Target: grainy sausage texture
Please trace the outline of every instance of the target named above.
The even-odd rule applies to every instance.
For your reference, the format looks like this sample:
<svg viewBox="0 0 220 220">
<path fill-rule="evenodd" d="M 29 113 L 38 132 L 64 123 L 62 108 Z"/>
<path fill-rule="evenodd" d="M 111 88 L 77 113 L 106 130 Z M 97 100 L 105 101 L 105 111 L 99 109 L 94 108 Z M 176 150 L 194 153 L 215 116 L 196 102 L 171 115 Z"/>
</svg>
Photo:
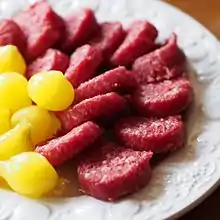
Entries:
<svg viewBox="0 0 220 220">
<path fill-rule="evenodd" d="M 14 19 L 16 23 L 20 26 L 27 40 L 26 60 L 31 61 L 44 53 L 48 49 L 54 46 L 60 38 L 62 33 L 64 29 L 64 25 L 63 21 L 53 10 L 46 0 L 41 0 L 31 5 L 26 9 L 17 14 Z"/>
<path fill-rule="evenodd" d="M 133 74 L 132 72 L 127 70 L 123 67 L 119 67 L 114 69 L 113 69 L 93 78 L 93 79 L 81 84 L 76 90 L 75 93 L 75 103 L 77 103 L 88 98 L 94 97 L 94 96 L 108 93 L 109 92 L 117 92 L 121 90 L 124 90 L 133 91 L 136 86 L 136 83 L 134 79 Z"/>
<path fill-rule="evenodd" d="M 100 28 L 92 38 L 89 43 L 91 45 L 99 50 L 103 53 L 103 57 L 107 60 L 108 60 L 122 42 L 125 36 L 125 32 L 120 22 L 104 22 L 100 24 Z"/>
<path fill-rule="evenodd" d="M 177 77 L 183 73 L 185 66 L 186 58 L 182 50 L 178 47 L 177 42 L 177 37 L 174 33 L 168 40 L 166 44 L 158 49 L 154 51 L 149 54 L 144 55 L 135 60 L 135 61 L 132 68 L 135 74 L 134 75 L 136 80 L 138 84 L 143 84 L 160 81 Z"/>
<path fill-rule="evenodd" d="M 132 101 L 132 105 L 137 109 L 140 114 L 147 116 L 157 116 L 164 117 L 172 115 L 176 115 L 180 113 L 188 107 L 192 99 L 193 95 L 193 90 L 190 81 L 185 78 L 181 77 L 179 78 L 170 80 L 166 80 L 158 83 L 153 83 L 139 86 L 133 96 Z"/>
<path fill-rule="evenodd" d="M 87 121 L 98 119 L 102 119 L 103 118 L 112 116 L 117 113 L 124 109 L 126 102 L 124 98 L 119 95 L 115 93 L 108 93 L 103 95 L 99 95 L 89 99 L 87 99 L 81 102 L 76 105 L 70 107 L 62 112 L 58 112 L 57 115 L 59 118 L 62 124 L 64 130 L 68 131 L 74 127 L 75 127 Z"/>
<path fill-rule="evenodd" d="M 78 178 L 82 191 L 87 194 L 99 199 L 104 200 L 116 200 L 128 194 L 133 193 L 142 188 L 146 186 L 149 181 L 151 177 L 151 171 L 150 167 L 149 162 L 152 156 L 152 152 L 139 151 L 135 151 L 131 149 L 127 149 L 116 144 L 112 143 L 108 143 L 105 145 L 100 147 L 96 146 L 92 153 L 86 155 L 79 164 L 77 170 L 78 174 Z"/>
<path fill-rule="evenodd" d="M 99 27 L 99 26 L 96 20 L 94 13 L 91 9 L 85 8 L 78 8 L 80 9 L 76 10 L 69 15 L 65 18 L 64 19 L 65 23 L 66 31 L 62 40 L 60 44 L 60 49 L 64 51 L 69 53 L 73 52 L 73 50 L 82 45 L 86 43 L 88 39 Z"/>
<path fill-rule="evenodd" d="M 65 73 L 66 78 L 71 82 L 74 88 L 78 87 L 80 84 L 88 80 L 94 76 L 95 74 L 96 68 L 98 67 L 102 60 L 102 54 L 100 50 L 92 47 L 93 46 L 87 45 L 83 45 L 85 46 L 80 47 L 71 55 L 70 62 L 69 66 Z"/>
<path fill-rule="evenodd" d="M 130 148 L 137 150 L 151 151 L 155 153 L 167 152 L 168 151 L 173 151 L 182 147 L 184 143 L 184 126 L 180 116 L 170 116 L 166 118 L 151 118 L 133 117 L 122 119 L 116 124 L 115 129 L 115 133 L 119 141 L 124 145 Z"/>
<path fill-rule="evenodd" d="M 82 151 L 86 148 L 90 147 L 101 135 L 103 131 L 102 130 L 99 126 L 92 122 L 87 122 L 73 129 L 68 133 L 63 136 L 53 139 L 49 141 L 43 145 L 36 148 L 35 151 L 41 154 L 46 157 L 51 164 L 55 166 L 59 165 L 68 160 L 76 156 Z"/>
<path fill-rule="evenodd" d="M 137 20 L 130 25 L 127 31 L 127 36 L 126 36 L 124 41 L 123 42 L 115 52 L 112 57 L 111 59 L 111 63 L 115 66 L 123 65 L 126 66 L 130 64 L 137 58 L 140 56 L 149 52 L 155 47 L 154 41 L 158 34 L 156 28 L 150 23 L 144 20 Z"/>
<path fill-rule="evenodd" d="M 1 20 L 0 25 L 0 46 L 11 45 L 13 45 L 17 47 L 22 54 L 25 54 L 26 46 L 26 39 L 20 27 L 12 20 L 8 19 L 3 19 L 5 20 Z"/>
<path fill-rule="evenodd" d="M 69 57 L 65 54 L 55 49 L 48 49 L 44 54 L 36 59 L 30 64 L 29 64 L 27 69 L 26 76 L 28 79 L 33 75 L 40 72 L 45 71 L 55 70 L 60 71 L 64 73 L 64 72 L 67 68 L 69 64 Z"/>
</svg>

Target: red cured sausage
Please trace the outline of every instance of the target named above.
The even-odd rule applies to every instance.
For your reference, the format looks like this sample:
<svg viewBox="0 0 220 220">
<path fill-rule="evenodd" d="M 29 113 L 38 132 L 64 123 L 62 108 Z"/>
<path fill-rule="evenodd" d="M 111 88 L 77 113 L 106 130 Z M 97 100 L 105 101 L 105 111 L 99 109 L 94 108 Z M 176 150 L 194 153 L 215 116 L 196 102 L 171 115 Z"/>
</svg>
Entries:
<svg viewBox="0 0 220 220">
<path fill-rule="evenodd" d="M 170 117 L 157 119 L 155 118 L 151 118 L 133 117 L 122 119 L 116 124 L 115 129 L 115 133 L 121 143 L 130 148 L 137 150 L 151 151 L 155 153 L 167 152 L 168 151 L 173 151 L 182 147 L 184 142 L 184 126 L 180 116 L 168 116 Z"/>
<path fill-rule="evenodd" d="M 26 39 L 21 29 L 13 20 L 5 19 L 0 22 L 0 46 L 11 45 L 13 45 L 17 47 L 22 54 L 25 54 L 26 46 Z"/>
<path fill-rule="evenodd" d="M 103 146 L 99 147 L 95 146 L 96 148 L 89 154 L 83 157 L 77 168 L 78 178 L 80 185 L 82 191 L 87 194 L 99 199 L 104 200 L 113 201 L 118 199 L 128 194 L 133 193 L 142 188 L 146 186 L 149 181 L 151 177 L 151 171 L 150 167 L 149 162 L 152 156 L 152 152 L 139 151 L 135 151 L 131 149 L 127 149 L 116 144 L 112 143 L 108 143 Z"/>
<path fill-rule="evenodd" d="M 64 28 L 64 24 L 62 20 L 53 10 L 46 0 L 41 0 L 31 5 L 26 9 L 18 13 L 14 19 L 16 23 L 20 26 L 27 40 L 27 44 L 26 59 L 30 61 L 43 54 L 48 49 L 55 45 L 60 38 Z"/>
<path fill-rule="evenodd" d="M 89 42 L 89 44 L 101 51 L 103 53 L 103 57 L 107 60 L 108 60 L 122 42 L 125 36 L 125 32 L 120 22 L 104 22 L 100 24 L 100 28 L 92 38 Z"/>
<path fill-rule="evenodd" d="M 87 99 L 81 102 L 76 105 L 70 107 L 66 110 L 56 113 L 59 118 L 62 124 L 64 130 L 68 131 L 77 126 L 87 121 L 109 117 L 119 112 L 125 108 L 126 102 L 124 98 L 119 95 L 115 93 L 110 93 L 102 95 L 101 95 L 93 97 L 94 98 Z"/>
<path fill-rule="evenodd" d="M 41 154 L 48 159 L 48 160 L 51 164 L 55 166 L 59 165 L 68 160 L 76 156 L 77 155 L 86 148 L 90 147 L 93 142 L 95 142 L 101 135 L 103 131 L 102 130 L 99 126 L 92 122 L 87 122 L 73 129 L 68 133 L 63 136 L 57 138 L 49 141 L 43 145 L 36 148 L 35 151 Z"/>
<path fill-rule="evenodd" d="M 66 78 L 71 82 L 74 88 L 78 87 L 80 84 L 88 80 L 94 76 L 96 68 L 98 67 L 102 60 L 102 53 L 98 49 L 94 48 L 89 45 L 84 45 L 76 50 L 71 56 L 69 66 L 65 73 Z"/>
<path fill-rule="evenodd" d="M 102 74 L 84 83 L 83 83 L 76 89 L 75 94 L 75 103 L 77 103 L 85 99 L 93 97 L 98 95 L 105 94 L 109 92 L 116 92 L 122 90 L 126 90 L 133 91 L 136 86 L 136 83 L 134 79 L 133 74 L 132 72 L 127 70 L 123 67 L 119 67 L 114 69 L 113 69 Z"/>
<path fill-rule="evenodd" d="M 147 54 L 137 59 L 134 63 L 132 68 L 135 73 L 134 75 L 138 84 L 145 84 L 147 83 L 161 81 L 177 77 L 183 73 L 186 61 L 186 58 L 182 50 L 178 47 L 177 42 L 177 37 L 174 33 L 168 40 L 166 44 L 158 49 L 149 54 Z"/>
<path fill-rule="evenodd" d="M 85 8 L 80 8 L 69 15 L 65 18 L 64 19 L 65 23 L 66 31 L 62 40 L 60 44 L 60 49 L 66 52 L 70 53 L 79 46 L 80 46 L 86 43 L 88 39 L 99 27 L 99 26 L 96 20 L 94 13 L 91 9 Z"/>
<path fill-rule="evenodd" d="M 45 71 L 56 70 L 60 71 L 64 73 L 64 72 L 67 68 L 69 64 L 69 57 L 65 54 L 55 49 L 48 49 L 43 55 L 39 57 L 30 64 L 28 66 L 26 74 L 27 79 L 28 79 L 33 75 L 40 72 Z"/>
<path fill-rule="evenodd" d="M 193 96 L 193 90 L 190 81 L 187 79 L 182 77 L 177 79 L 167 80 L 157 83 L 153 83 L 140 86 L 139 87 L 134 94 L 132 100 L 133 101 L 132 105 L 136 107 L 136 108 L 142 115 L 151 116 L 155 116 L 166 117 L 166 116 L 179 114 L 182 111 L 187 108 L 191 101 Z"/>
<path fill-rule="evenodd" d="M 140 20 L 133 22 L 128 29 L 127 34 L 124 41 L 123 42 L 115 52 L 112 57 L 111 59 L 111 63 L 115 66 L 123 65 L 126 66 L 132 63 L 134 60 L 142 55 L 147 53 L 151 51 L 155 46 L 154 41 L 158 34 L 156 28 L 150 23 L 144 20 Z"/>
</svg>

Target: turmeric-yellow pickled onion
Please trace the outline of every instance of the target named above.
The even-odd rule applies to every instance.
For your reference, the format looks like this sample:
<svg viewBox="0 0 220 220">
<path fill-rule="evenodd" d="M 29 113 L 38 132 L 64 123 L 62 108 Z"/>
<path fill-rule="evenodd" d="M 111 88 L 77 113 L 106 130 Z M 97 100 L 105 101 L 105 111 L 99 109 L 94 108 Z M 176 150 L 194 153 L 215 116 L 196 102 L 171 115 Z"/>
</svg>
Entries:
<svg viewBox="0 0 220 220">
<path fill-rule="evenodd" d="M 10 187 L 16 192 L 23 195 L 31 197 L 36 197 L 34 198 L 40 197 L 53 190 L 56 185 L 58 181 L 58 175 L 52 165 L 41 155 L 35 152 L 27 152 L 16 155 L 8 160 L 0 162 L 0 174 L 7 182 Z"/>
</svg>

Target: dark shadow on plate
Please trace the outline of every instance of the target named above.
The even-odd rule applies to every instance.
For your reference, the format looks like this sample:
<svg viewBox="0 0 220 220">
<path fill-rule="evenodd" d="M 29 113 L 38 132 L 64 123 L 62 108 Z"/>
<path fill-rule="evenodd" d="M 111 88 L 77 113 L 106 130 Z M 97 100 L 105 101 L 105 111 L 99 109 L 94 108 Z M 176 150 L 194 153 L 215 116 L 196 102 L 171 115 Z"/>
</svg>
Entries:
<svg viewBox="0 0 220 220">
<path fill-rule="evenodd" d="M 53 191 L 51 196 L 58 198 L 61 197 L 61 198 L 65 197 L 66 198 L 70 197 L 74 197 L 82 195 L 82 194 L 79 190 L 79 185 L 77 177 L 77 173 L 76 162 L 73 160 L 72 160 L 65 163 L 58 168 L 57 167 L 57 171 L 60 177 L 60 180 L 57 186 Z"/>
<path fill-rule="evenodd" d="M 162 162 L 168 157 L 169 157 L 170 153 L 162 153 L 160 154 L 155 154 L 151 160 L 150 163 L 152 168 L 156 167 L 157 166 Z"/>
</svg>

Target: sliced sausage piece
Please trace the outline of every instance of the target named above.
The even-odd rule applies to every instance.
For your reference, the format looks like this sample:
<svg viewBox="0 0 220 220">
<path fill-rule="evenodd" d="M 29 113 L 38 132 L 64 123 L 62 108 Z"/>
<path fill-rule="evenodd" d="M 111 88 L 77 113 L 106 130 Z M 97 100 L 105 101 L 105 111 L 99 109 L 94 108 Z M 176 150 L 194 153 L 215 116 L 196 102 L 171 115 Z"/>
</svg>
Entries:
<svg viewBox="0 0 220 220">
<path fill-rule="evenodd" d="M 77 170 L 79 183 L 82 191 L 86 194 L 90 195 L 101 200 L 114 201 L 124 196 L 135 192 L 147 185 L 151 177 L 151 169 L 149 163 L 152 156 L 152 152 L 140 151 L 135 151 L 131 149 L 127 149 L 118 145 L 114 143 L 108 143 L 103 146 L 93 146 L 97 148 L 88 154 L 83 157 L 79 163 Z"/>
<path fill-rule="evenodd" d="M 140 20 L 133 22 L 128 29 L 127 34 L 124 41 L 123 42 L 115 52 L 112 57 L 111 59 L 111 63 L 115 66 L 117 66 L 122 65 L 127 66 L 132 63 L 135 59 L 151 51 L 152 51 L 155 46 L 154 41 L 158 34 L 156 28 L 150 23 L 144 20 Z"/>
<path fill-rule="evenodd" d="M 178 47 L 177 42 L 177 37 L 174 33 L 168 40 L 166 44 L 158 49 L 149 54 L 147 54 L 137 59 L 136 60 L 133 65 L 132 69 L 133 69 L 135 73 L 134 75 L 138 84 L 144 84 L 154 82 L 161 81 L 177 77 L 183 73 L 185 67 L 186 59 L 186 58 L 182 50 Z"/>
<path fill-rule="evenodd" d="M 104 22 L 100 24 L 100 28 L 92 38 L 89 42 L 89 44 L 101 51 L 102 51 L 104 59 L 107 60 L 108 60 L 122 42 L 124 39 L 125 35 L 125 31 L 124 31 L 121 23 L 119 22 Z"/>
<path fill-rule="evenodd" d="M 185 78 L 181 77 L 176 79 L 171 80 L 167 80 L 157 83 L 153 83 L 139 86 L 134 94 L 132 99 L 134 103 L 132 103 L 135 107 L 142 115 L 149 116 L 155 116 L 164 117 L 172 115 L 176 115 L 180 113 L 188 107 L 192 99 L 193 95 L 193 90 L 190 81 Z"/>
<path fill-rule="evenodd" d="M 17 14 L 14 19 L 16 23 L 20 26 L 27 40 L 27 44 L 26 59 L 30 61 L 43 54 L 49 48 L 53 47 L 60 38 L 62 33 L 64 29 L 64 25 L 63 21 L 53 10 L 46 0 L 41 0 L 31 5 L 26 9 L 22 11 Z"/>
<path fill-rule="evenodd" d="M 88 80 L 94 76 L 95 74 L 96 68 L 98 67 L 102 60 L 102 55 L 101 51 L 89 45 L 84 45 L 76 50 L 71 56 L 69 66 L 65 73 L 66 78 L 71 82 L 74 88 L 78 87 L 80 84 Z"/>
<path fill-rule="evenodd" d="M 48 49 L 43 55 L 39 57 L 30 64 L 28 66 L 26 74 L 27 79 L 28 79 L 33 75 L 40 72 L 45 71 L 55 70 L 60 71 L 64 73 L 67 68 L 69 64 L 69 57 L 65 54 L 55 49 Z"/>
<path fill-rule="evenodd" d="M 114 69 L 113 69 L 102 74 L 86 82 L 81 84 L 75 91 L 75 101 L 73 102 L 77 103 L 88 98 L 90 98 L 98 95 L 105 94 L 109 92 L 116 92 L 122 90 L 126 90 L 133 91 L 136 86 L 136 83 L 134 79 L 133 74 L 131 71 L 127 71 L 125 67 L 119 67 Z"/>
<path fill-rule="evenodd" d="M 65 23 L 66 31 L 63 38 L 61 43 L 60 44 L 60 49 L 64 51 L 69 53 L 73 52 L 73 50 L 80 46 L 81 46 L 86 43 L 87 43 L 88 38 L 99 28 L 99 26 L 96 20 L 94 13 L 91 9 L 85 8 L 80 8 L 74 11 L 64 19 Z"/>
<path fill-rule="evenodd" d="M 81 102 L 76 105 L 69 107 L 68 109 L 61 112 L 56 113 L 62 124 L 63 130 L 68 131 L 77 126 L 87 121 L 105 118 L 105 117 L 109 117 L 113 116 L 121 111 L 125 108 L 126 102 L 124 98 L 115 93 L 110 93 L 102 95 L 101 95 L 93 97 L 94 98 L 87 99 Z"/>
<path fill-rule="evenodd" d="M 92 122 L 87 122 L 75 128 L 74 128 L 68 133 L 63 136 L 53 139 L 47 142 L 43 145 L 38 146 L 35 150 L 37 152 L 43 155 L 51 164 L 55 166 L 59 165 L 68 160 L 74 157 L 80 153 L 80 152 L 89 147 L 100 137 L 103 132 L 101 128 L 99 126 Z"/>
<path fill-rule="evenodd" d="M 1 20 L 0 25 L 0 46 L 11 45 L 13 45 L 17 47 L 22 54 L 25 54 L 26 46 L 26 39 L 20 27 L 12 20 L 8 19 L 3 19 L 5 20 Z"/>
<path fill-rule="evenodd" d="M 170 116 L 166 118 L 153 118 L 131 117 L 122 119 L 116 124 L 115 129 L 115 133 L 118 139 L 121 143 L 127 147 L 132 149 L 137 150 L 151 151 L 155 153 L 160 153 L 164 152 L 173 151 L 183 147 L 184 141 L 184 125 L 182 121 L 180 116 Z"/>
</svg>

